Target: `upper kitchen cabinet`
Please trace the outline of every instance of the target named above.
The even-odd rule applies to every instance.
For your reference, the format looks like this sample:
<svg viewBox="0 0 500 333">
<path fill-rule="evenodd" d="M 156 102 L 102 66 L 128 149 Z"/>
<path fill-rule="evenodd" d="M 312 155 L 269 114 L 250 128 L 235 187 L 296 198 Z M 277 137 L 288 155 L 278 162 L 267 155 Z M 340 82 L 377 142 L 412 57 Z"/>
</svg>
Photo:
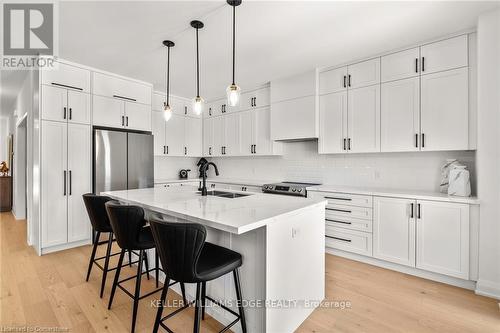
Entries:
<svg viewBox="0 0 500 333">
<path fill-rule="evenodd" d="M 466 68 L 451 70 L 421 76 L 421 150 L 429 150 L 433 151 L 442 150 L 465 150 L 469 148 L 469 123 L 468 100 L 468 69 Z"/>
<path fill-rule="evenodd" d="M 345 152 L 347 148 L 347 144 L 346 140 L 347 136 L 347 91 L 339 91 L 339 92 L 323 95 L 320 96 L 319 106 L 320 112 L 320 129 L 318 143 L 318 149 L 320 154 L 335 153 L 340 153 Z"/>
<path fill-rule="evenodd" d="M 241 155 L 270 155 L 279 154 L 281 151 L 281 143 L 273 142 L 270 137 L 270 110 L 268 106 L 254 110 L 250 110 L 240 113 L 240 139 Z"/>
<path fill-rule="evenodd" d="M 153 111 L 152 131 L 154 138 L 154 156 L 184 156 L 197 157 L 202 156 L 202 119 L 180 115 L 174 113 L 168 121 L 165 121 L 162 111 Z"/>
<path fill-rule="evenodd" d="M 347 89 L 347 66 L 339 68 L 319 73 L 319 94 L 322 95 L 342 91 Z"/>
<path fill-rule="evenodd" d="M 270 105 L 270 91 L 269 87 L 264 87 L 259 89 L 258 89 L 241 94 L 241 100 L 239 105 L 237 109 L 242 111 L 254 108 L 258 108 L 268 106 Z"/>
<path fill-rule="evenodd" d="M 347 81 L 347 86 L 351 89 L 364 87 L 381 83 L 380 82 L 380 58 L 376 58 L 350 65 L 348 66 Z"/>
<path fill-rule="evenodd" d="M 128 79 L 97 72 L 93 72 L 93 94 L 102 96 L 111 97 L 144 104 L 151 105 L 152 92 L 151 85 Z"/>
<path fill-rule="evenodd" d="M 418 47 L 394 53 L 381 57 L 381 83 L 397 80 L 419 76 L 420 68 L 420 50 Z"/>
<path fill-rule="evenodd" d="M 319 112 L 317 103 L 318 97 L 318 73 L 314 70 L 291 77 L 277 80 L 271 82 L 271 140 L 293 140 L 318 138 L 318 114 Z"/>
<path fill-rule="evenodd" d="M 421 74 L 427 74 L 464 67 L 468 66 L 468 35 L 462 35 L 457 37 L 451 38 L 437 42 L 428 44 L 422 46 L 420 51 L 421 57 Z"/>
<path fill-rule="evenodd" d="M 91 72 L 87 69 L 75 65 L 71 65 L 64 62 L 55 62 L 56 66 L 54 69 L 41 69 L 41 80 L 42 84 L 67 89 L 83 92 L 90 93 Z"/>
</svg>

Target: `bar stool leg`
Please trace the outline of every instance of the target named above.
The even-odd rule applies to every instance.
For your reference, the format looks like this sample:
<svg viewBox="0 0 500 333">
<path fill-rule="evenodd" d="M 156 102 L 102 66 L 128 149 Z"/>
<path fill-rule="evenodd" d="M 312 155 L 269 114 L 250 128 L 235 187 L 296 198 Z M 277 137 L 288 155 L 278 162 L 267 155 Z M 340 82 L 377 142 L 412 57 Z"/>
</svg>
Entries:
<svg viewBox="0 0 500 333">
<path fill-rule="evenodd" d="M 186 298 L 185 287 L 184 283 L 180 283 L 181 290 L 183 299 L 184 305 L 187 305 L 188 303 Z"/>
<path fill-rule="evenodd" d="M 125 251 L 126 250 L 122 249 L 119 257 L 118 264 L 116 271 L 112 288 L 108 305 L 108 310 L 112 308 L 111 307 L 116 289 L 118 283 L 122 265 L 125 253 Z"/>
<path fill-rule="evenodd" d="M 156 284 L 156 288 L 158 288 L 159 284 L 159 258 L 157 249 L 155 247 L 155 268 Z"/>
<path fill-rule="evenodd" d="M 160 298 L 160 304 L 157 311 L 155 322 L 153 329 L 153 333 L 157 333 L 160 325 L 163 308 L 166 298 L 169 287 L 170 281 L 167 277 L 164 282 L 164 284 Z"/>
<path fill-rule="evenodd" d="M 149 272 L 148 255 L 147 251 L 144 250 L 143 253 L 143 254 L 145 265 L 147 278 L 149 281 L 150 277 Z M 141 264 L 142 266 L 142 261 Z"/>
<path fill-rule="evenodd" d="M 238 307 L 240 318 L 240 320 L 242 328 L 242 333 L 246 333 L 247 329 L 246 328 L 246 323 L 243 305 L 242 303 L 243 301 L 242 297 L 240 281 L 238 269 L 235 269 L 233 272 L 234 279 L 236 292 L 237 299 L 239 304 L 238 303 Z"/>
<path fill-rule="evenodd" d="M 128 250 L 128 256 L 129 260 L 128 264 L 129 262 L 129 267 L 132 267 L 132 261 L 131 250 Z"/>
<path fill-rule="evenodd" d="M 90 259 L 87 273 L 86 280 L 88 282 L 91 272 L 94 262 L 94 260 L 98 244 L 100 235 L 100 232 L 97 232 L 95 236 L 93 246 L 92 253 Z"/>
<path fill-rule="evenodd" d="M 205 313 L 206 295 L 206 282 L 202 282 L 201 297 L 202 315 L 202 320 L 206 319 L 205 318 Z"/>
<path fill-rule="evenodd" d="M 196 293 L 195 308 L 195 317 L 194 324 L 193 333 L 199 333 L 200 329 L 201 319 L 201 313 L 200 309 L 201 303 L 201 283 L 197 283 Z"/>
<path fill-rule="evenodd" d="M 139 259 L 137 271 L 136 282 L 133 307 L 132 320 L 131 332 L 134 333 L 135 331 L 135 325 L 136 323 L 138 306 L 140 294 L 140 290 L 142 273 L 142 263 L 144 259 L 144 250 L 140 250 L 139 255 Z"/>
<path fill-rule="evenodd" d="M 108 241 L 106 254 L 103 272 L 101 284 L 100 297 L 101 299 L 103 296 L 104 290 L 109 264 L 110 256 L 112 248 L 113 238 L 113 233 L 109 231 L 109 237 Z"/>
</svg>

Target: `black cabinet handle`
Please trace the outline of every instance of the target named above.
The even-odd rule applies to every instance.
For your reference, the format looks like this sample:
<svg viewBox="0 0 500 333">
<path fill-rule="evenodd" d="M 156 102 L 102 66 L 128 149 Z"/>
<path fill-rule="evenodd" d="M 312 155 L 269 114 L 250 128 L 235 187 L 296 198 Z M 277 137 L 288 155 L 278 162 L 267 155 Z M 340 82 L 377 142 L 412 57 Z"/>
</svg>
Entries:
<svg viewBox="0 0 500 333">
<path fill-rule="evenodd" d="M 256 154 L 256 144 L 254 144 L 254 154 Z"/>
<path fill-rule="evenodd" d="M 343 141 L 343 149 L 345 152 L 346 148 L 346 138 L 344 138 Z"/>
<path fill-rule="evenodd" d="M 212 147 L 209 147 L 209 152 L 208 150 L 209 155 L 212 155 L 211 151 Z"/>
<path fill-rule="evenodd" d="M 414 216 L 414 203 L 411 203 L 410 206 L 410 218 L 412 218 L 413 220 Z"/>
<path fill-rule="evenodd" d="M 351 76 L 349 73 L 348 78 L 348 86 L 351 87 Z"/>
<path fill-rule="evenodd" d="M 67 108 L 65 107 L 63 107 L 63 119 L 66 119 L 67 112 Z"/>
<path fill-rule="evenodd" d="M 415 72 L 418 73 L 418 58 L 416 58 L 415 61 Z"/>
<path fill-rule="evenodd" d="M 257 97 L 254 97 L 254 107 L 257 107 L 257 102 L 256 104 Z"/>
<path fill-rule="evenodd" d="M 209 108 L 209 116 L 212 116 L 212 110 L 213 109 Z"/>
<path fill-rule="evenodd" d="M 346 88 L 346 75 L 344 75 L 343 78 L 343 87 Z"/>
<path fill-rule="evenodd" d="M 73 171 L 69 170 L 69 195 L 72 195 L 72 172 Z"/>
<path fill-rule="evenodd" d="M 124 116 L 121 116 L 122 122 L 122 126 L 124 126 Z"/>
<path fill-rule="evenodd" d="M 425 57 L 422 57 L 422 72 L 426 71 L 425 70 Z"/>
<path fill-rule="evenodd" d="M 62 84 L 57 83 L 55 82 L 51 82 L 52 85 L 66 88 L 75 89 L 81 91 L 83 91 L 83 89 L 78 87 Z"/>
<path fill-rule="evenodd" d="M 349 225 L 353 224 L 351 223 L 353 222 L 349 222 L 337 220 L 329 219 L 324 219 L 327 221 L 338 223 Z"/>
<path fill-rule="evenodd" d="M 69 119 L 72 120 L 72 108 L 69 108 Z"/>
<path fill-rule="evenodd" d="M 129 117 L 127 115 L 126 117 L 126 126 L 128 127 L 129 126 L 129 122 L 128 121 Z"/>
<path fill-rule="evenodd" d="M 421 145 L 423 149 L 425 146 L 425 135 L 423 132 L 422 134 Z"/>
<path fill-rule="evenodd" d="M 136 99 L 122 96 L 118 95 L 113 95 L 114 98 L 125 99 L 123 100 L 134 101 L 135 103 Z"/>
<path fill-rule="evenodd" d="M 348 150 L 351 150 L 351 138 L 348 138 L 347 142 L 348 140 Z"/>
<path fill-rule="evenodd" d="M 187 106 L 184 107 L 185 111 L 185 115 L 187 115 Z"/>
<path fill-rule="evenodd" d="M 418 148 L 418 133 L 416 133 L 415 136 L 415 148 Z"/>
<path fill-rule="evenodd" d="M 163 149 L 163 154 L 166 154 L 166 147 L 164 144 Z"/>
<path fill-rule="evenodd" d="M 63 195 L 66 196 L 66 170 L 64 170 L 63 173 Z"/>
<path fill-rule="evenodd" d="M 187 147 L 184 147 L 184 154 L 187 155 Z"/>
<path fill-rule="evenodd" d="M 326 210 L 336 211 L 340 212 L 351 213 L 353 212 L 350 210 L 338 209 L 330 208 L 326 208 Z"/>
<path fill-rule="evenodd" d="M 417 219 L 421 219 L 421 205 L 419 204 L 417 204 Z"/>
<path fill-rule="evenodd" d="M 169 154 L 169 147 L 167 144 L 166 149 L 166 154 Z"/>
<path fill-rule="evenodd" d="M 326 199 L 337 200 L 352 201 L 352 198 L 335 197 L 329 197 L 325 196 Z"/>
<path fill-rule="evenodd" d="M 326 237 L 337 240 L 347 242 L 351 242 L 351 240 L 349 239 L 342 238 L 331 236 L 326 236 Z"/>
</svg>

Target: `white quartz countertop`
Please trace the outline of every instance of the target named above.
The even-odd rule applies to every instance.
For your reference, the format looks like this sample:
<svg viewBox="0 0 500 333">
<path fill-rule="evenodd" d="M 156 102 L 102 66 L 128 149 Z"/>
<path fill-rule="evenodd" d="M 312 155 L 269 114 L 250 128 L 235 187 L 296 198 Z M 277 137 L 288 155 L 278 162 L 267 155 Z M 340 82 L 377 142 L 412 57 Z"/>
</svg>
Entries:
<svg viewBox="0 0 500 333">
<path fill-rule="evenodd" d="M 207 182 L 227 184 L 233 184 L 251 186 L 261 186 L 265 184 L 280 182 L 276 180 L 267 180 L 245 179 L 232 178 L 214 177 L 210 177 L 212 178 L 207 178 Z M 201 178 L 190 178 L 186 179 L 155 179 L 154 184 L 164 184 L 183 183 L 198 182 L 202 180 Z"/>
<path fill-rule="evenodd" d="M 412 198 L 420 200 L 425 200 L 440 201 L 473 204 L 479 204 L 479 199 L 475 197 L 466 197 L 450 196 L 444 193 L 424 191 L 377 188 L 354 187 L 330 185 L 320 185 L 318 186 L 313 186 L 306 189 L 309 191 L 345 193 L 365 195 L 378 196 L 404 198 Z"/>
<path fill-rule="evenodd" d="M 167 188 L 156 188 L 103 192 L 102 195 L 106 195 L 120 201 L 141 206 L 146 209 L 198 223 L 221 230 L 236 234 L 241 234 L 265 226 L 278 217 L 284 217 L 304 209 L 317 205 L 324 210 L 326 200 L 259 193 L 253 193 L 245 197 L 233 198 L 227 198 L 212 196 L 203 197 L 193 187 Z M 248 194 L 248 192 L 236 192 Z"/>
</svg>

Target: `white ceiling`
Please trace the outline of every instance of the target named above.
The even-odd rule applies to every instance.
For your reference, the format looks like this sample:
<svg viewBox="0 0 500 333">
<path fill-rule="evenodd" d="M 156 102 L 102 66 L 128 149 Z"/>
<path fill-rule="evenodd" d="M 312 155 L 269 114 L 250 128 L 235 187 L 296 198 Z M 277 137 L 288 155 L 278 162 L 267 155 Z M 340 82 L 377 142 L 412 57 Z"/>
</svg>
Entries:
<svg viewBox="0 0 500 333">
<path fill-rule="evenodd" d="M 425 1 L 404 2 L 280 1 L 257 1 L 245 0 L 237 9 L 237 82 L 243 90 L 274 79 L 318 67 L 338 64 L 474 27 L 479 14 L 498 6 L 499 2 Z M 223 1 L 114 1 L 108 2 L 98 1 L 60 2 L 59 41 L 60 57 L 80 63 L 153 83 L 156 90 L 164 90 L 165 49 L 161 43 L 164 39 L 172 39 L 177 45 L 172 49 L 171 68 L 171 90 L 173 94 L 189 97 L 195 96 L 195 50 L 194 29 L 189 27 L 191 19 L 201 19 L 206 25 L 200 32 L 201 82 L 201 95 L 207 99 L 223 95 L 231 79 L 231 8 Z"/>
</svg>

